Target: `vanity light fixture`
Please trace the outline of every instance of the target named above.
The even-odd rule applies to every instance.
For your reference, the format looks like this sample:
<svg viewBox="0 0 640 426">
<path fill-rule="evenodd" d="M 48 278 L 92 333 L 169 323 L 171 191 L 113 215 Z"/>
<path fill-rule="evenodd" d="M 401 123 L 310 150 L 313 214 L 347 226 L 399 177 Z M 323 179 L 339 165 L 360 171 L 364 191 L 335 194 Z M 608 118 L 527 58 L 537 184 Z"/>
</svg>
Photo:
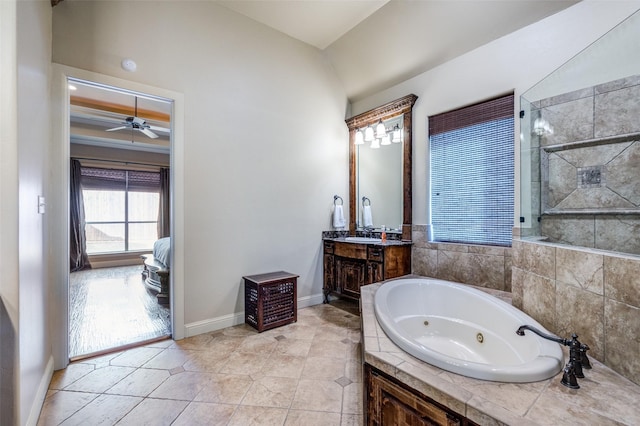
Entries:
<svg viewBox="0 0 640 426">
<path fill-rule="evenodd" d="M 383 125 L 382 120 L 380 120 L 377 125 L 376 128 L 375 133 L 375 137 L 379 139 L 383 138 L 386 134 L 386 128 L 384 124 Z"/>
<path fill-rule="evenodd" d="M 390 134 L 385 134 L 381 139 L 380 145 L 390 145 L 391 143 L 391 139 L 389 135 Z"/>
<path fill-rule="evenodd" d="M 378 138 L 374 139 L 373 140 L 371 143 L 371 148 L 374 149 L 379 149 L 380 147 L 380 139 L 376 139 Z"/>
<path fill-rule="evenodd" d="M 364 137 L 364 141 L 369 142 L 374 140 L 374 131 L 372 127 L 370 126 L 368 126 L 365 130 Z"/>
<path fill-rule="evenodd" d="M 354 144 L 356 145 L 360 145 L 364 144 L 364 134 L 361 128 L 356 131 L 355 137 L 355 141 Z"/>
<path fill-rule="evenodd" d="M 401 141 L 401 130 L 397 122 L 392 131 L 392 137 L 391 142 L 396 143 L 400 143 Z"/>
</svg>

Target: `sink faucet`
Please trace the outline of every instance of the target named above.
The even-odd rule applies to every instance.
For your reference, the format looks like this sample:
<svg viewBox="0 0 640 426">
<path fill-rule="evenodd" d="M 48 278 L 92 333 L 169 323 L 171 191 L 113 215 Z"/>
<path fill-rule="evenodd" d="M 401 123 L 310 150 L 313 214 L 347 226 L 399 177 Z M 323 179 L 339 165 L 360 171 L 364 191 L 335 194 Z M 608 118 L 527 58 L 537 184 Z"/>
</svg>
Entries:
<svg viewBox="0 0 640 426">
<path fill-rule="evenodd" d="M 583 369 L 591 369 L 592 367 L 586 353 L 589 348 L 588 346 L 579 342 L 575 333 L 571 334 L 571 339 L 566 339 L 545 333 L 530 325 L 522 325 L 516 330 L 516 334 L 524 337 L 526 329 L 545 339 L 553 341 L 569 347 L 569 360 L 563 370 L 563 376 L 561 380 L 562 384 L 572 389 L 577 389 L 580 387 L 577 382 L 577 378 L 584 378 Z"/>
</svg>

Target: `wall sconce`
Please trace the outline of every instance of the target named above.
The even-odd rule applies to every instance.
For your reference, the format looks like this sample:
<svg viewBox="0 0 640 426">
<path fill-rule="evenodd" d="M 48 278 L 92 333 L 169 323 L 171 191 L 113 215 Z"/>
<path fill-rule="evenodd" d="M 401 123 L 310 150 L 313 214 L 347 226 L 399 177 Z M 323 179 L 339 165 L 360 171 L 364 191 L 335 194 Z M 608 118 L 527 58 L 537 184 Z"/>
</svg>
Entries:
<svg viewBox="0 0 640 426">
<path fill-rule="evenodd" d="M 546 119 L 540 117 L 535 120 L 533 126 L 533 131 L 536 135 L 541 136 L 550 135 L 554 133 L 553 128 L 550 124 Z"/>
<path fill-rule="evenodd" d="M 385 126 L 382 122 L 382 120 L 380 120 L 376 127 L 375 134 L 375 136 L 377 139 L 381 139 L 386 135 L 387 131 L 386 127 Z"/>
<path fill-rule="evenodd" d="M 365 130 L 364 137 L 364 141 L 366 142 L 370 142 L 374 140 L 374 131 L 372 127 L 368 126 Z"/>
<path fill-rule="evenodd" d="M 354 144 L 357 145 L 363 145 L 364 143 L 364 134 L 362 130 L 363 129 L 359 129 L 356 131 Z"/>
<path fill-rule="evenodd" d="M 402 139 L 401 136 L 402 133 L 398 123 L 397 125 L 397 122 L 393 129 L 392 133 L 392 137 L 391 142 L 394 143 L 400 143 Z"/>
</svg>

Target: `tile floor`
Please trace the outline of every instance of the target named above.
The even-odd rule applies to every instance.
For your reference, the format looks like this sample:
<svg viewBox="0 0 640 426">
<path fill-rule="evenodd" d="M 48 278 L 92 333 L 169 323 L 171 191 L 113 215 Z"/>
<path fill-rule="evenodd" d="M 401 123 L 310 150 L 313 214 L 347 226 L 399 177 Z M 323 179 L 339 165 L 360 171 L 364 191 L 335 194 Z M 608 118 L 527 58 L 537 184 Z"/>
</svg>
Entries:
<svg viewBox="0 0 640 426">
<path fill-rule="evenodd" d="M 260 333 L 245 324 L 177 341 L 167 340 L 128 350 L 72 363 L 64 370 L 55 372 L 39 419 L 38 425 L 269 425 L 362 425 L 362 386 L 360 318 L 357 314 L 357 306 L 338 301 L 330 305 L 318 305 L 298 310 L 298 322 Z"/>
</svg>

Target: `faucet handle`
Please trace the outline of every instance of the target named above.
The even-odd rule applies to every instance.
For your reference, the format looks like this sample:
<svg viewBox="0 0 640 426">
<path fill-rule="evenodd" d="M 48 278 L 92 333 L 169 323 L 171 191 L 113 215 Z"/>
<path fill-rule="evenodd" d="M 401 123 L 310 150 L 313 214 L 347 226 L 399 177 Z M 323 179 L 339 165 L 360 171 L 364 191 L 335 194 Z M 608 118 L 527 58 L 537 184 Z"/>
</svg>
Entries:
<svg viewBox="0 0 640 426">
<path fill-rule="evenodd" d="M 581 344 L 579 349 L 580 363 L 581 363 L 583 368 L 588 369 L 592 369 L 592 367 L 586 353 L 587 350 L 589 350 L 589 346 L 585 344 Z"/>
</svg>

